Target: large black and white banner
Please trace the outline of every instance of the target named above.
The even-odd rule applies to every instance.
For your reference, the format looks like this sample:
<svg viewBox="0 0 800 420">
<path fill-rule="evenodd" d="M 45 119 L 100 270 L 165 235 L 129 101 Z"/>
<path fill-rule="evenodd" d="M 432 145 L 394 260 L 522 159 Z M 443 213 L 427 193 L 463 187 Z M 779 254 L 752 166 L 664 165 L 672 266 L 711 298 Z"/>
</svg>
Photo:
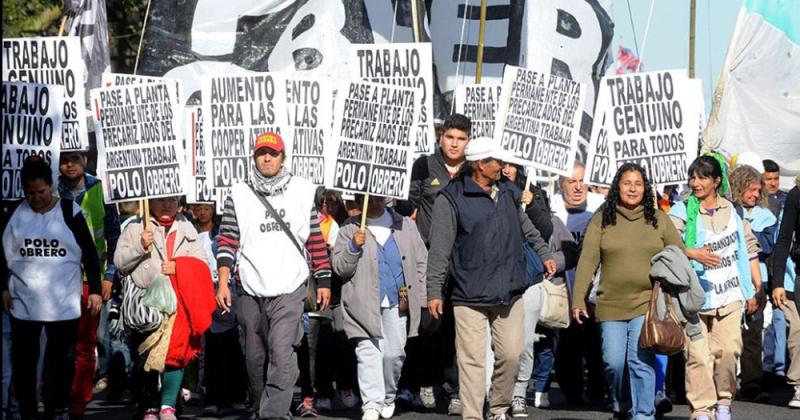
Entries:
<svg viewBox="0 0 800 420">
<path fill-rule="evenodd" d="M 205 77 L 202 81 L 202 92 L 203 132 L 207 141 L 206 154 L 206 162 L 210 164 L 211 172 L 212 188 L 216 189 L 217 210 L 220 215 L 231 187 L 240 182 L 247 180 L 254 167 L 253 152 L 254 141 L 257 136 L 266 132 L 278 132 L 282 137 L 285 144 L 291 144 L 291 132 L 287 130 L 286 79 L 282 73 L 254 73 L 248 74 Z"/>
<path fill-rule="evenodd" d="M 470 118 L 472 124 L 471 133 L 472 138 L 481 137 L 493 137 L 496 118 L 499 106 L 502 86 L 499 84 L 468 84 L 457 86 L 455 92 L 455 112 L 466 116 Z"/>
<path fill-rule="evenodd" d="M 172 84 L 164 83 L 154 83 L 92 89 L 91 99 L 98 150 L 98 172 L 103 180 L 104 198 L 107 203 L 128 201 L 170 196 L 184 195 L 190 182 L 182 140 L 181 122 L 183 109 L 175 107 Z"/>
<path fill-rule="evenodd" d="M 110 70 L 110 59 L 106 0 L 65 0 L 64 5 L 65 13 L 69 18 L 66 25 L 68 35 L 80 37 L 82 57 L 87 70 L 86 93 L 86 108 L 89 109 L 89 90 L 102 86 L 101 75 Z"/>
<path fill-rule="evenodd" d="M 207 159 L 208 155 L 206 151 L 207 147 L 204 136 L 203 129 L 203 114 L 201 106 L 186 106 L 184 110 L 183 124 L 186 153 L 187 166 L 192 178 L 190 183 L 187 186 L 187 191 L 186 198 L 188 203 L 213 203 L 215 200 L 215 191 L 211 185 L 210 172 L 210 166 Z"/>
<path fill-rule="evenodd" d="M 532 166 L 538 169 L 567 176 L 572 173 L 578 147 L 581 113 L 586 96 L 587 88 L 585 84 L 555 75 L 513 66 L 506 66 L 501 95 L 500 108 L 494 134 L 495 140 L 514 157 L 513 162 L 525 166 Z"/>
<path fill-rule="evenodd" d="M 334 125 L 331 146 L 326 149 L 327 159 L 325 186 L 348 193 L 359 193 L 403 199 L 408 199 L 411 171 L 414 155 L 414 133 L 420 113 L 419 89 L 365 82 L 345 81 L 338 84 L 338 93 L 334 114 Z"/>
<path fill-rule="evenodd" d="M 246 71 L 263 72 L 301 72 L 306 77 L 327 77 L 333 80 L 349 79 L 348 52 L 351 44 L 414 42 L 411 0 L 294 0 L 280 1 L 240 0 L 225 2 L 217 0 L 153 0 L 141 57 L 140 74 L 175 78 L 183 80 L 187 104 L 198 97 L 201 89 L 199 81 L 205 76 L 224 74 L 239 74 Z M 424 0 L 415 0 L 423 29 L 427 26 Z M 423 41 L 428 40 L 427 33 L 423 30 Z"/>
<path fill-rule="evenodd" d="M 62 86 L 10 82 L 2 81 L 2 196 L 3 200 L 24 198 L 21 182 L 21 169 L 25 160 L 32 155 L 40 156 L 50 166 L 53 173 L 53 179 L 58 179 L 59 158 L 62 130 L 62 110 L 64 91 Z"/>
<path fill-rule="evenodd" d="M 594 126 L 584 182 L 595 185 L 609 185 L 618 167 L 627 162 L 634 162 L 644 167 L 651 182 L 656 185 L 680 184 L 686 182 L 688 167 L 697 155 L 702 98 L 697 91 L 699 85 L 688 78 L 685 70 L 674 70 L 631 74 L 604 78 L 602 82 L 595 116 L 598 123 Z"/>
<path fill-rule="evenodd" d="M 415 141 L 415 153 L 419 155 L 432 153 L 434 149 L 435 137 L 435 132 L 433 120 L 433 69 L 431 43 L 403 43 L 386 45 L 360 44 L 351 46 L 349 61 L 351 73 L 351 77 L 359 77 L 365 80 L 373 82 L 421 89 L 421 112 L 417 127 L 414 133 Z"/>
<path fill-rule="evenodd" d="M 286 80 L 286 96 L 290 135 L 291 142 L 286 144 L 288 161 L 286 165 L 293 174 L 307 179 L 317 185 L 324 185 L 325 161 L 324 151 L 331 135 L 332 125 L 333 99 L 333 82 L 327 79 L 318 79 L 289 76 Z"/>
<path fill-rule="evenodd" d="M 31 38 L 3 38 L 2 75 L 3 81 L 44 84 L 63 86 L 66 92 L 62 104 L 62 119 L 61 150 L 89 150 L 90 143 L 88 138 L 85 88 L 86 77 L 86 68 L 82 58 L 80 39 L 76 37 L 35 37 Z"/>
<path fill-rule="evenodd" d="M 505 64 L 523 67 L 585 83 L 588 89 L 580 127 L 581 148 L 585 148 L 590 134 L 594 104 L 599 82 L 607 67 L 606 56 L 613 37 L 612 0 L 488 0 L 481 83 L 501 84 Z M 432 0 L 429 13 L 431 38 L 433 43 L 434 62 L 439 89 L 447 98 L 451 98 L 457 86 L 475 82 L 481 2 L 464 0 Z M 582 161 L 586 158 L 581 149 L 578 159 Z"/>
</svg>

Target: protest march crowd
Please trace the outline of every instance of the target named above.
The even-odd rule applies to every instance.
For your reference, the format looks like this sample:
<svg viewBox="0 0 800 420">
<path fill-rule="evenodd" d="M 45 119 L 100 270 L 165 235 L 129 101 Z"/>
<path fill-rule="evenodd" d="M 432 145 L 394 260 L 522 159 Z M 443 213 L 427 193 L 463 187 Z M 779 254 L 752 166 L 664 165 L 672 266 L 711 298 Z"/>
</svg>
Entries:
<svg viewBox="0 0 800 420">
<path fill-rule="evenodd" d="M 489 138 L 470 138 L 471 121 L 454 113 L 439 126 L 436 152 L 419 157 L 413 164 L 408 201 L 358 194 L 346 200 L 336 191 L 316 186 L 285 169 L 286 145 L 277 133 L 263 133 L 254 140 L 251 180 L 234 186 L 219 216 L 209 204 L 187 204 L 177 195 L 150 199 L 143 219 L 138 203 L 104 204 L 100 179 L 88 173 L 85 152 L 62 152 L 57 180 L 42 157 L 27 157 L 21 175 L 25 199 L 10 204 L 3 218 L 3 354 L 4 413 L 8 418 L 37 419 L 40 392 L 46 418 L 81 418 L 95 390 L 107 390 L 113 399 L 129 388 L 137 404 L 136 419 L 175 419 L 180 405 L 201 393 L 207 416 L 235 407 L 251 409 L 253 419 L 310 416 L 360 404 L 364 419 L 392 418 L 396 408 L 427 410 L 445 400 L 449 414 L 471 419 L 529 416 L 528 400 L 538 410 L 548 409 L 550 384 L 555 379 L 569 403 L 610 399 L 614 418 L 653 418 L 671 410 L 670 392 L 684 393 L 694 419 L 732 419 L 733 399 L 766 401 L 777 380 L 795 387 L 789 407 L 800 408 L 800 318 L 794 294 L 797 258 L 795 237 L 800 226 L 800 182 L 787 193 L 778 189 L 778 164 L 745 153 L 733 163 L 714 153 L 699 155 L 688 167 L 688 187 L 680 197 L 674 187 L 657 192 L 643 168 L 633 162 L 620 165 L 608 189 L 587 187 L 581 162 L 558 180 L 559 192 L 551 198 L 540 186 L 525 182 L 525 169 L 509 162 L 507 152 Z M 665 387 L 666 376 L 682 370 L 686 383 Z M 300 386 L 302 401 L 293 402 L 295 384 Z"/>
</svg>

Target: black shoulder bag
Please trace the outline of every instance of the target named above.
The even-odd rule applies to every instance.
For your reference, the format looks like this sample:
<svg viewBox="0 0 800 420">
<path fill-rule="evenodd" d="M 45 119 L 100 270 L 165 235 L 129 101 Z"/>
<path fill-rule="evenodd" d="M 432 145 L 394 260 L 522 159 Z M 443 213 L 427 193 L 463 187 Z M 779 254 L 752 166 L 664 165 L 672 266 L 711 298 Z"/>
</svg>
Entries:
<svg viewBox="0 0 800 420">
<path fill-rule="evenodd" d="M 304 260 L 306 260 L 306 254 L 301 246 L 286 224 L 264 196 L 255 190 L 251 184 L 249 186 L 251 190 L 278 223 L 283 231 L 289 238 Z M 306 281 L 306 287 L 307 291 L 304 306 L 304 312 L 315 312 L 318 310 L 317 303 L 317 283 L 312 269 L 309 266 L 309 274 Z"/>
</svg>

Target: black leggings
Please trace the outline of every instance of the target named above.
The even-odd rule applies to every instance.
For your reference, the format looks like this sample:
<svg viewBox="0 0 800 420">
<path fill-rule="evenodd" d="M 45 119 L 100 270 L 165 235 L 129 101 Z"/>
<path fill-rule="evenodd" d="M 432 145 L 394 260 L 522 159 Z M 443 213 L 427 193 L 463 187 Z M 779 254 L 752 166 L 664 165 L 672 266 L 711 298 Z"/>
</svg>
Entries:
<svg viewBox="0 0 800 420">
<path fill-rule="evenodd" d="M 46 413 L 68 410 L 72 383 L 75 372 L 75 349 L 79 323 L 79 319 L 49 322 L 20 320 L 11 316 L 11 341 L 12 381 L 14 390 L 19 403 L 20 413 L 23 419 L 38 418 L 37 367 L 40 351 L 41 330 L 44 328 L 47 340 L 44 358 L 44 375 L 53 379 L 47 383 L 52 387 L 51 392 L 45 392 L 44 395 L 51 395 L 52 400 L 44 402 Z"/>
</svg>

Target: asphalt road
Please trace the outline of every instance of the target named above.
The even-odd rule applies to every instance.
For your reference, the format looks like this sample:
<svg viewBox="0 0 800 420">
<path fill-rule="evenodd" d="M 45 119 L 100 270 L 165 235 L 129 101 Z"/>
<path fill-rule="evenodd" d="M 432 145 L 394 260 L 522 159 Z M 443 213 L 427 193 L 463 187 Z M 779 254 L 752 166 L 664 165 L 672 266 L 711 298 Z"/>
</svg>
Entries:
<svg viewBox="0 0 800 420">
<path fill-rule="evenodd" d="M 773 391 L 771 402 L 762 404 L 735 401 L 733 405 L 733 418 L 737 420 L 759 420 L 763 419 L 776 420 L 800 420 L 800 410 L 787 408 L 786 404 L 792 396 L 790 388 L 786 387 Z M 565 404 L 558 389 L 552 389 L 551 394 L 552 408 L 545 410 L 529 407 L 529 419 L 551 419 L 556 420 L 579 419 L 609 419 L 612 411 L 605 405 L 590 405 L 578 406 Z M 132 418 L 134 405 L 128 398 L 118 401 L 108 401 L 104 399 L 104 393 L 96 395 L 86 416 L 86 420 L 128 420 Z M 433 411 L 398 411 L 393 419 L 455 419 L 446 415 L 446 408 L 444 404 Z M 320 414 L 319 419 L 360 419 L 361 413 L 357 408 L 348 410 L 337 410 Z M 686 405 L 676 405 L 672 412 L 663 417 L 666 420 L 687 419 L 690 411 Z M 181 419 L 208 419 L 201 415 L 203 409 L 198 405 L 185 406 Z M 247 412 L 235 411 L 216 418 L 227 420 L 248 420 Z"/>
</svg>

